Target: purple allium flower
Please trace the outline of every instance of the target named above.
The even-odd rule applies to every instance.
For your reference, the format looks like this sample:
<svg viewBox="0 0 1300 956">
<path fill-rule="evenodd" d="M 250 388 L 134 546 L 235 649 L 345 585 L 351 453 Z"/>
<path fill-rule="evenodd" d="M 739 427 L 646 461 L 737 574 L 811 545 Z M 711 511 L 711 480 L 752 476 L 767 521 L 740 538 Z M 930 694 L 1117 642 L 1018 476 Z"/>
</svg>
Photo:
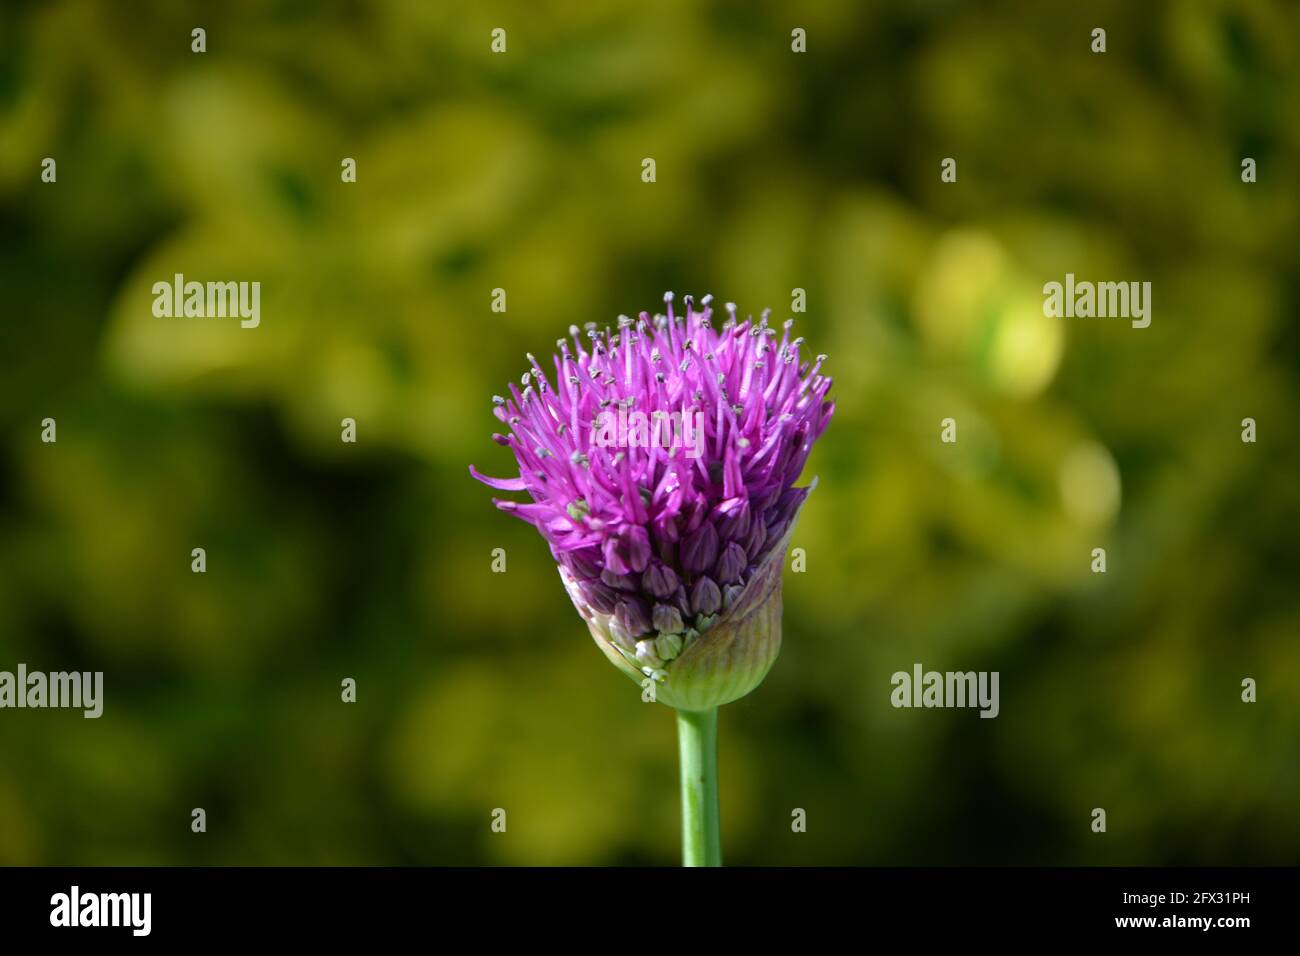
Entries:
<svg viewBox="0 0 1300 956">
<path fill-rule="evenodd" d="M 571 327 L 554 358 L 554 384 L 530 354 L 531 371 L 496 402 L 495 414 L 510 432 L 492 436 L 515 453 L 519 477 L 494 479 L 469 468 L 474 477 L 497 490 L 528 492 L 529 503 L 494 499 L 495 505 L 535 525 L 549 543 L 569 594 L 607 657 L 640 682 L 646 674 L 660 683 L 656 698 L 679 709 L 705 709 L 743 696 L 762 680 L 780 648 L 780 569 L 795 519 L 811 488 L 794 487 L 812 447 L 832 418 L 831 379 L 820 372 L 827 356 L 801 361 L 802 339 L 769 327 L 766 316 L 740 321 L 731 303 L 720 329 L 714 329 L 710 295 L 697 308 L 687 296 L 685 315 L 675 314 L 670 293 L 666 297 L 667 315 L 620 316 L 617 330 Z"/>
</svg>

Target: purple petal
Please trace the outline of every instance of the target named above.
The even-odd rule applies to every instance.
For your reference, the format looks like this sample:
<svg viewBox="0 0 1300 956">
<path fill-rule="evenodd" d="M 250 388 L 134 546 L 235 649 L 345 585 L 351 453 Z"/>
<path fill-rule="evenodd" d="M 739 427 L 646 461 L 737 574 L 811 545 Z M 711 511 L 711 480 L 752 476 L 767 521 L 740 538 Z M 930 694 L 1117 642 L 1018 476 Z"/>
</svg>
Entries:
<svg viewBox="0 0 1300 956">
<path fill-rule="evenodd" d="M 642 585 L 646 591 L 658 598 L 668 598 L 676 591 L 680 584 L 680 579 L 673 569 L 659 562 L 654 562 L 645 571 L 642 578 Z"/>
<path fill-rule="evenodd" d="M 506 491 L 524 491 L 526 486 L 523 478 L 494 478 L 482 474 L 471 464 L 468 469 L 473 477 L 484 484 L 497 490 Z"/>
<path fill-rule="evenodd" d="M 716 579 L 723 584 L 730 584 L 738 581 L 746 569 L 748 561 L 744 548 L 732 541 L 726 547 L 718 560 L 715 572 Z"/>
<path fill-rule="evenodd" d="M 692 611 L 698 615 L 715 614 L 722 606 L 722 594 L 716 583 L 710 577 L 700 577 L 696 581 L 691 590 L 690 602 Z"/>
<path fill-rule="evenodd" d="M 711 569 L 718 557 L 718 535 L 712 523 L 706 522 L 683 541 L 680 550 L 680 562 L 687 572 L 695 574 Z"/>
</svg>

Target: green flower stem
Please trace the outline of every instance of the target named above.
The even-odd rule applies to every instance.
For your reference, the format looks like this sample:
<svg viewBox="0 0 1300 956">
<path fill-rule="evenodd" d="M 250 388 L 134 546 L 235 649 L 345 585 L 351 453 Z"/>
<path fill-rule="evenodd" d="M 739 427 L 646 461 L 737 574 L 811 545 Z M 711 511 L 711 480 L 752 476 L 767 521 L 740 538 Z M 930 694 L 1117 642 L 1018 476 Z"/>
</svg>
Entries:
<svg viewBox="0 0 1300 956">
<path fill-rule="evenodd" d="M 681 774 L 683 866 L 721 866 L 720 811 L 717 772 L 717 707 L 702 711 L 677 710 Z"/>
</svg>

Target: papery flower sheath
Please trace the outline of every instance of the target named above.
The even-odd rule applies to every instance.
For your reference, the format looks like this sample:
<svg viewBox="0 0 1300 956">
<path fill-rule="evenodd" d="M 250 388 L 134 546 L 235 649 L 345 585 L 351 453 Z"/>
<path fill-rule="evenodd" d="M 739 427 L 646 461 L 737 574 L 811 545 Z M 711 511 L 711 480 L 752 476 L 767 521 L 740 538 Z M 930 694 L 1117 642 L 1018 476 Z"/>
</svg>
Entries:
<svg viewBox="0 0 1300 956">
<path fill-rule="evenodd" d="M 781 569 L 794 522 L 812 487 L 794 487 L 814 443 L 832 419 L 831 379 L 821 373 L 826 355 L 802 361 L 803 338 L 791 338 L 792 319 L 779 331 L 768 326 L 768 313 L 740 321 L 731 303 L 717 330 L 709 295 L 697 307 L 687 295 L 684 315 L 676 313 L 671 293 L 665 297 L 666 315 L 620 316 L 616 329 L 570 326 L 568 339 L 558 339 L 553 384 L 531 354 L 531 369 L 506 397 L 494 397 L 496 416 L 509 430 L 493 439 L 514 451 L 519 476 L 501 479 L 470 473 L 495 490 L 528 493 L 530 502 L 493 499 L 497 506 L 533 524 L 549 543 L 568 593 L 605 655 L 638 682 L 653 678 L 657 700 L 682 710 L 704 710 L 740 698 L 759 684 L 775 660 L 781 642 Z"/>
</svg>

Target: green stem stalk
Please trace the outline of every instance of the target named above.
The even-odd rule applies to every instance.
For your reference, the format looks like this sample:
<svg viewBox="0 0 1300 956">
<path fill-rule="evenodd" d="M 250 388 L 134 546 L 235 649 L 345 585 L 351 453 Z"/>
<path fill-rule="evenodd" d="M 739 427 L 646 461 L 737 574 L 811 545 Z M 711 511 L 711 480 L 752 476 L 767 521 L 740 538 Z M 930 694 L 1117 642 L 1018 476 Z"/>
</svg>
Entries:
<svg viewBox="0 0 1300 956">
<path fill-rule="evenodd" d="M 720 811 L 717 772 L 717 707 L 701 712 L 677 710 L 681 775 L 683 866 L 721 866 Z"/>
</svg>

